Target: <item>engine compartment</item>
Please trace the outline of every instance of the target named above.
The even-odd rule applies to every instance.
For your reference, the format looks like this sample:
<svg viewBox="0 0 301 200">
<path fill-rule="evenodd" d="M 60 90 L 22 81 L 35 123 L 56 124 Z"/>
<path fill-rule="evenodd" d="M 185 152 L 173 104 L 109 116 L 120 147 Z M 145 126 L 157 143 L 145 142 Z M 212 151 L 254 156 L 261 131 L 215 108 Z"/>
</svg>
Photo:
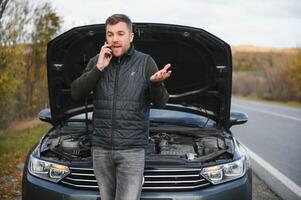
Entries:
<svg viewBox="0 0 301 200">
<path fill-rule="evenodd" d="M 91 146 L 89 136 L 85 131 L 69 131 L 62 130 L 60 131 L 53 131 L 49 133 L 47 137 L 46 136 L 41 144 L 40 152 L 41 156 L 54 160 L 65 161 L 83 160 L 87 160 L 91 159 Z"/>
<path fill-rule="evenodd" d="M 163 132 L 150 132 L 149 140 L 149 144 L 146 150 L 146 156 L 160 156 L 161 158 L 165 158 L 169 157 L 183 159 L 187 161 L 196 162 L 200 161 L 202 162 L 206 162 L 223 157 L 231 158 L 232 148 L 232 142 L 230 138 L 225 137 L 220 134 L 211 135 L 205 134 L 201 134 L 197 136 L 192 136 L 185 133 Z M 68 161 L 91 161 L 91 146 L 89 134 L 84 130 L 80 131 L 62 129 L 51 131 L 42 141 L 39 154 L 47 159 L 55 160 L 63 162 Z"/>
<path fill-rule="evenodd" d="M 223 137 L 215 135 L 215 136 L 208 135 L 190 136 L 184 135 L 184 133 L 172 133 L 161 132 L 154 134 L 150 137 L 149 144 L 147 150 L 147 154 L 154 155 L 158 155 L 168 157 L 177 157 L 189 161 L 209 161 L 218 157 L 225 153 L 232 153 L 231 146 L 231 140 Z"/>
</svg>

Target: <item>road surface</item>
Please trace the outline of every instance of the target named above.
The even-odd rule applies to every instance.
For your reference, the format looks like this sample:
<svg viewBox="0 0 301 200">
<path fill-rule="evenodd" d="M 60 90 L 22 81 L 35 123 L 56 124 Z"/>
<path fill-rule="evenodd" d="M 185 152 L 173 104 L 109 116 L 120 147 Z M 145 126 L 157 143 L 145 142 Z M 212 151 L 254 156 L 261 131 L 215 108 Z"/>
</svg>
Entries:
<svg viewBox="0 0 301 200">
<path fill-rule="evenodd" d="M 233 97 L 231 111 L 241 111 L 247 113 L 250 118 L 246 125 L 234 126 L 231 129 L 235 137 L 237 138 L 249 149 L 252 160 L 252 166 L 253 170 L 259 177 L 261 179 L 269 185 L 271 189 L 284 199 L 301 199 L 301 109 L 291 108 L 284 106 L 234 98 Z"/>
</svg>

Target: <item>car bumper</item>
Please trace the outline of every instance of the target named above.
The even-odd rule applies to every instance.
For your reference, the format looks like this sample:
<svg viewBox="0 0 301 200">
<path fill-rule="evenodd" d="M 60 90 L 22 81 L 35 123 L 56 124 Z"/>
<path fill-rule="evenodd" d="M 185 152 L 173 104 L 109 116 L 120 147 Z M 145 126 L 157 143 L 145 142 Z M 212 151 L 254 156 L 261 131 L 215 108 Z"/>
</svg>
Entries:
<svg viewBox="0 0 301 200">
<path fill-rule="evenodd" d="M 218 185 L 212 186 L 198 190 L 182 192 L 143 192 L 140 200 L 210 200 L 221 200 L 219 199 L 228 200 L 252 200 L 252 179 L 251 170 L 249 170 L 247 174 L 243 177 L 237 180 L 222 184 Z M 99 192 L 95 191 L 89 191 L 77 190 L 73 189 L 54 183 L 37 178 L 33 176 L 28 173 L 24 173 L 23 181 L 22 194 L 22 200 L 36 200 L 40 199 L 47 200 L 54 200 L 52 199 L 61 200 L 100 200 Z"/>
</svg>

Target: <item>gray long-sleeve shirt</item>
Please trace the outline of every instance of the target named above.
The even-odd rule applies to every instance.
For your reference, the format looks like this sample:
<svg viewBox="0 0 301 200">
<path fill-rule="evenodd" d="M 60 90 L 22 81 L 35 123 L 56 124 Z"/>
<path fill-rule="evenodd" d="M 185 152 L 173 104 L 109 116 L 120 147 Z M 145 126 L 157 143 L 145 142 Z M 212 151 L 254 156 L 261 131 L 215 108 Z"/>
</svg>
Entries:
<svg viewBox="0 0 301 200">
<path fill-rule="evenodd" d="M 89 94 L 94 88 L 98 81 L 102 72 L 96 67 L 97 58 L 96 60 L 94 56 L 94 59 L 91 59 L 88 64 L 86 68 L 81 76 L 72 82 L 71 87 L 71 94 L 73 99 L 78 100 L 83 98 Z M 169 95 L 167 91 L 163 82 L 154 82 L 150 81 L 150 77 L 159 70 L 154 60 L 149 55 L 149 57 L 146 64 L 145 71 L 145 77 L 149 84 L 150 95 L 151 101 L 155 107 L 159 108 L 163 108 L 167 102 L 169 97 Z"/>
</svg>

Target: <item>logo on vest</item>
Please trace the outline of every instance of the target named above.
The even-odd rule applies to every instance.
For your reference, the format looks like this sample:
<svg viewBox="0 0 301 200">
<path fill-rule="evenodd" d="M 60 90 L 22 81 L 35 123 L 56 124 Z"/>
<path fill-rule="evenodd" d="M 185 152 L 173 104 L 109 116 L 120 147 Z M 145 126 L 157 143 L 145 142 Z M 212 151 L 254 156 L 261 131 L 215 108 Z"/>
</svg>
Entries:
<svg viewBox="0 0 301 200">
<path fill-rule="evenodd" d="M 133 71 L 133 73 L 132 71 L 130 75 L 133 76 L 134 76 L 136 72 Z"/>
</svg>

